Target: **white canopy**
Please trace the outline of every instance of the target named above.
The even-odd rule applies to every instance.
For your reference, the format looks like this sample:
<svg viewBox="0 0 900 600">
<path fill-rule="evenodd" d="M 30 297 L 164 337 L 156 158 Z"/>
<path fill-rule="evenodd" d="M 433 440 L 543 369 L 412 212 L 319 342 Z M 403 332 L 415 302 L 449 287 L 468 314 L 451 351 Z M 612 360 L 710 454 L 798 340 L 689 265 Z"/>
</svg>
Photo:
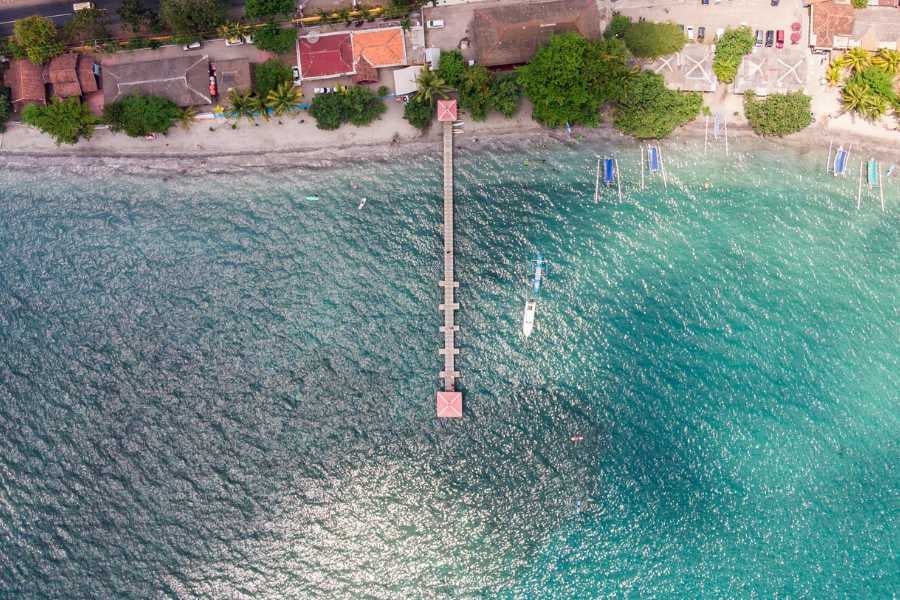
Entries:
<svg viewBox="0 0 900 600">
<path fill-rule="evenodd" d="M 417 79 L 423 67 L 420 64 L 393 70 L 395 95 L 404 95 L 412 93 L 417 90 Z"/>
</svg>

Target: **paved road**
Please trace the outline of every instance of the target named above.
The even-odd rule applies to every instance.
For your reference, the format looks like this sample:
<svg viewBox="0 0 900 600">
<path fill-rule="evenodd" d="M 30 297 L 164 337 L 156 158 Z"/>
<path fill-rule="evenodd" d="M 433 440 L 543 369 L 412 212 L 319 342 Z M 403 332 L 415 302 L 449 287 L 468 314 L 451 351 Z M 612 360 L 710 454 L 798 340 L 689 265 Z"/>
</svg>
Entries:
<svg viewBox="0 0 900 600">
<path fill-rule="evenodd" d="M 62 26 L 71 19 L 73 13 L 72 2 L 53 0 L 48 1 L 8 0 L 0 0 L 0 35 L 8 36 L 12 34 L 14 21 L 32 15 L 41 15 L 52 19 L 58 26 Z M 111 33 L 117 31 L 122 24 L 117 12 L 123 0 L 93 0 L 96 7 L 107 11 L 109 16 Z M 244 0 L 223 0 L 231 17 L 243 15 Z M 158 9 L 158 3 L 153 3 L 152 8 Z"/>
</svg>

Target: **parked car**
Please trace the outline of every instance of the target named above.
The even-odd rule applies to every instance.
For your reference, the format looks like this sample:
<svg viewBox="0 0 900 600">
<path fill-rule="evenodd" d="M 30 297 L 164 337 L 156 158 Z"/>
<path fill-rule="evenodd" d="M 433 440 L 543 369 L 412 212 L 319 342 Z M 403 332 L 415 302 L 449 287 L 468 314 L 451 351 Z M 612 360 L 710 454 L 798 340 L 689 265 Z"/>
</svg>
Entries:
<svg viewBox="0 0 900 600">
<path fill-rule="evenodd" d="M 226 47 L 235 46 L 239 46 L 244 44 L 244 40 L 242 38 L 238 37 L 239 38 L 230 39 L 226 38 L 225 41 L 225 45 Z"/>
<path fill-rule="evenodd" d="M 779 0 L 771 0 L 771 6 L 776 7 L 779 5 Z"/>
<path fill-rule="evenodd" d="M 301 75 L 300 70 L 298 66 L 294 65 L 292 68 L 293 83 L 295 86 L 301 84 Z"/>
<path fill-rule="evenodd" d="M 686 28 L 686 35 L 688 40 L 693 40 L 694 38 L 694 29 L 691 25 Z"/>
<path fill-rule="evenodd" d="M 717 28 L 715 35 L 715 41 L 717 41 L 721 39 L 725 32 L 725 28 Z"/>
<path fill-rule="evenodd" d="M 766 30 L 765 45 L 767 47 L 772 47 L 774 44 L 775 33 L 774 30 Z"/>
<path fill-rule="evenodd" d="M 697 32 L 697 37 L 698 41 L 703 41 L 705 38 L 705 27 L 703 26 L 699 26 Z"/>
<path fill-rule="evenodd" d="M 215 97 L 218 95 L 217 90 L 217 84 L 215 75 L 209 75 L 209 81 L 208 90 L 211 97 Z"/>
<path fill-rule="evenodd" d="M 73 11 L 77 12 L 81 10 L 90 10 L 95 8 L 94 2 L 78 2 L 73 4 Z"/>
<path fill-rule="evenodd" d="M 764 35 L 762 30 L 756 30 L 755 38 L 756 38 L 755 46 L 758 47 L 762 47 L 763 45 L 764 39 Z"/>
<path fill-rule="evenodd" d="M 202 45 L 200 41 L 195 41 L 188 44 L 182 46 L 183 51 L 193 50 L 201 48 Z"/>
<path fill-rule="evenodd" d="M 776 35 L 776 47 L 780 49 L 783 48 L 785 39 L 785 34 L 784 30 L 777 30 Z"/>
<path fill-rule="evenodd" d="M 444 20 L 440 19 L 433 20 L 427 20 L 427 28 L 432 29 L 440 29 L 444 28 L 445 24 Z"/>
<path fill-rule="evenodd" d="M 702 0 L 702 5 L 707 6 L 710 4 L 709 0 Z"/>
<path fill-rule="evenodd" d="M 335 87 L 317 87 L 319 88 L 314 88 L 314 93 L 317 94 L 324 94 L 337 92 Z"/>
</svg>

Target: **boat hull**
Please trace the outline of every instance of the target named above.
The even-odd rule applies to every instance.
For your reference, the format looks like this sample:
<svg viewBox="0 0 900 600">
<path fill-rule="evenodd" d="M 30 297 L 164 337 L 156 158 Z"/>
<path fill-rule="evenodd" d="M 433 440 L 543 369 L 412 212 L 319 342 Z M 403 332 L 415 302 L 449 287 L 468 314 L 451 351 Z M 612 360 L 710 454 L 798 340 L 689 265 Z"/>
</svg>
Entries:
<svg viewBox="0 0 900 600">
<path fill-rule="evenodd" d="M 524 337 L 529 337 L 533 331 L 534 327 L 536 311 L 536 301 L 532 300 L 526 302 L 523 318 L 522 329 Z"/>
</svg>

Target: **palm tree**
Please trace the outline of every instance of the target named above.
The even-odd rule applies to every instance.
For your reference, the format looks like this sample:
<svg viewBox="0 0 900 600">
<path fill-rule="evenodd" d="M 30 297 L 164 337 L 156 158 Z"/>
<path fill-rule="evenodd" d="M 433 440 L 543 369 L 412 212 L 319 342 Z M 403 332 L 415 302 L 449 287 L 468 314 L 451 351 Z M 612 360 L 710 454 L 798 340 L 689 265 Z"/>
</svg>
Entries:
<svg viewBox="0 0 900 600">
<path fill-rule="evenodd" d="M 847 52 L 842 58 L 851 71 L 858 72 L 863 70 L 871 64 L 871 56 L 868 51 L 860 47 L 854 47 L 847 51 Z"/>
<path fill-rule="evenodd" d="M 302 94 L 301 90 L 293 86 L 291 82 L 287 81 L 280 84 L 269 92 L 266 98 L 266 106 L 271 109 L 276 116 L 280 116 L 286 113 L 293 111 L 298 103 Z"/>
<path fill-rule="evenodd" d="M 228 103 L 233 117 L 237 120 L 243 118 L 247 118 L 248 120 L 255 121 L 255 114 L 259 111 L 260 105 L 259 99 L 249 90 L 230 89 L 228 93 Z"/>
<path fill-rule="evenodd" d="M 193 123 L 198 113 L 197 108 L 190 106 L 180 110 L 177 118 L 180 126 L 184 129 L 188 130 Z"/>
<path fill-rule="evenodd" d="M 825 78 L 828 85 L 833 87 L 839 84 L 842 70 L 837 64 L 833 63 L 827 69 Z"/>
<path fill-rule="evenodd" d="M 872 64 L 878 67 L 882 70 L 891 75 L 896 75 L 900 70 L 900 51 L 883 48 L 871 60 Z"/>
<path fill-rule="evenodd" d="M 870 93 L 866 85 L 858 82 L 853 81 L 847 84 L 842 91 L 842 103 L 844 110 L 849 112 L 854 111 L 860 111 L 863 105 Z"/>
<path fill-rule="evenodd" d="M 876 94 L 869 93 L 864 97 L 860 111 L 863 116 L 868 119 L 874 121 L 878 119 L 886 113 L 888 108 L 888 102 L 884 97 Z"/>
<path fill-rule="evenodd" d="M 220 26 L 218 31 L 221 36 L 230 42 L 235 42 L 240 41 L 242 37 L 249 35 L 250 29 L 248 25 L 236 21 L 234 22 L 227 22 Z"/>
<path fill-rule="evenodd" d="M 419 74 L 417 79 L 419 98 L 430 103 L 434 101 L 438 95 L 445 99 L 451 88 L 448 84 L 433 71 L 430 68 L 427 63 Z"/>
</svg>

